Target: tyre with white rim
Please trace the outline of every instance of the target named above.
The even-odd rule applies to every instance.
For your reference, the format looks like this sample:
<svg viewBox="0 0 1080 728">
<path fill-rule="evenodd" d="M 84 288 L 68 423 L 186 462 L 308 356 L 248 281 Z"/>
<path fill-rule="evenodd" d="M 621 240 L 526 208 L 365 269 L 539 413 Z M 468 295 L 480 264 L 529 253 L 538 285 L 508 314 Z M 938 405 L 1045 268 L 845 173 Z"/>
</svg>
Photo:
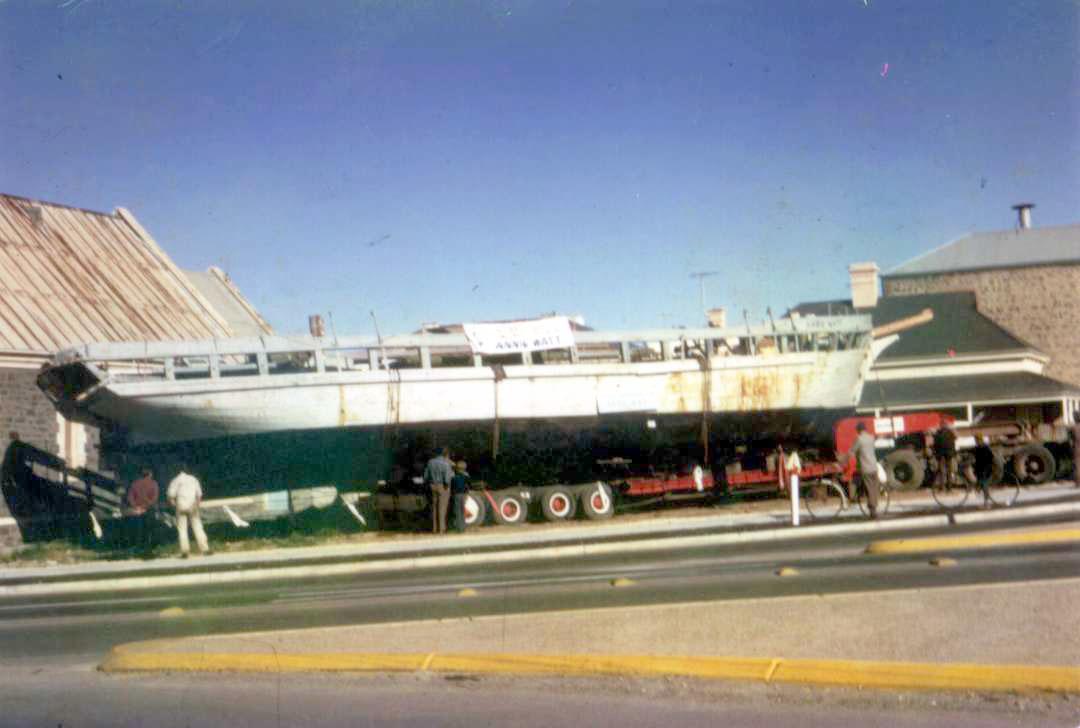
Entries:
<svg viewBox="0 0 1080 728">
<path fill-rule="evenodd" d="M 493 492 L 491 495 L 495 503 L 492 513 L 495 522 L 500 525 L 519 525 L 525 523 L 527 518 L 527 503 L 518 492 L 510 490 Z"/>
<path fill-rule="evenodd" d="M 607 484 L 597 480 L 596 483 L 581 488 L 579 492 L 579 498 L 583 514 L 590 520 L 602 520 L 610 518 L 614 512 L 614 504 L 611 490 Z"/>
<path fill-rule="evenodd" d="M 472 528 L 482 525 L 486 519 L 487 511 L 486 503 L 481 495 L 474 493 L 470 493 L 466 495 L 464 505 L 464 519 L 466 528 Z"/>
<path fill-rule="evenodd" d="M 541 509 L 545 519 L 552 522 L 566 521 L 572 519 L 576 513 L 577 499 L 571 489 L 566 486 L 557 485 L 548 487 L 543 490 L 541 497 Z"/>
</svg>

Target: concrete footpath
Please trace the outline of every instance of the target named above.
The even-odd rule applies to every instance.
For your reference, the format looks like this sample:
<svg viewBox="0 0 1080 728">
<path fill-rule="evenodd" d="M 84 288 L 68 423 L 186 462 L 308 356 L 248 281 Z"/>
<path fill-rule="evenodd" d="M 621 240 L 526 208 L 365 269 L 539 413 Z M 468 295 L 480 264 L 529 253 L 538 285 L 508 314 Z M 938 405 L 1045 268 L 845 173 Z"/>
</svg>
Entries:
<svg viewBox="0 0 1080 728">
<path fill-rule="evenodd" d="M 1080 692 L 1080 579 L 1053 581 L 823 595 L 555 612 L 161 640 L 116 647 L 101 666 L 107 672 L 155 671 L 346 672 L 422 671 L 460 673 L 674 676 L 900 689 Z"/>
<path fill-rule="evenodd" d="M 106 589 L 113 591 L 386 572 L 582 557 L 607 554 L 658 551 L 675 547 L 688 548 L 761 543 L 861 534 L 874 538 L 896 531 L 982 525 L 989 526 L 1040 519 L 1080 519 L 1080 495 L 1075 488 L 1056 484 L 1026 491 L 1023 505 L 987 511 L 976 509 L 947 513 L 937 508 L 925 493 L 898 494 L 888 518 L 874 522 L 866 521 L 854 507 L 837 519 L 818 523 L 802 514 L 803 526 L 792 527 L 786 502 L 774 500 L 748 511 L 718 509 L 716 514 L 645 519 L 617 518 L 610 521 L 486 528 L 468 534 L 443 536 L 419 535 L 324 546 L 216 554 L 209 557 L 159 559 L 151 562 L 135 560 L 43 567 L 13 567 L 0 570 L 0 597 L 90 593 Z"/>
</svg>

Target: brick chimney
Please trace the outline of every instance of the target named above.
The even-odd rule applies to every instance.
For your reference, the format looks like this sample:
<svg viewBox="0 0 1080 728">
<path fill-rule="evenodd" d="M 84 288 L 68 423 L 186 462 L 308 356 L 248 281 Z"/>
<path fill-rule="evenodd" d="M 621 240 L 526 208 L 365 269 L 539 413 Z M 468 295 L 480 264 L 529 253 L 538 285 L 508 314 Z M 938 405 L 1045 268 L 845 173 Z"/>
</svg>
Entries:
<svg viewBox="0 0 1080 728">
<path fill-rule="evenodd" d="M 866 309 L 875 307 L 879 297 L 879 273 L 880 269 L 875 262 L 860 262 L 849 265 L 849 270 L 852 304 L 855 309 Z"/>
</svg>

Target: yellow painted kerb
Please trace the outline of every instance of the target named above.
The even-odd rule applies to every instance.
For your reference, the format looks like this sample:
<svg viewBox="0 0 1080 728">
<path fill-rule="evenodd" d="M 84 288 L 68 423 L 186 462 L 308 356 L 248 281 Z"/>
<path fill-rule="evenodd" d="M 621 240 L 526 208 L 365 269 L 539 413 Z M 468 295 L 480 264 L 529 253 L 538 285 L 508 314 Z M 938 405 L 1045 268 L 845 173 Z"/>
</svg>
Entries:
<svg viewBox="0 0 1080 728">
<path fill-rule="evenodd" d="M 975 534 L 963 536 L 935 537 L 873 541 L 866 549 L 867 554 L 885 554 L 908 553 L 987 548 L 1072 542 L 1080 542 L 1080 528 L 994 534 Z"/>
<path fill-rule="evenodd" d="M 593 655 L 316 653 L 308 654 L 170 652 L 163 641 L 116 647 L 101 667 L 106 672 L 166 671 L 175 672 L 387 672 L 415 671 L 513 674 L 681 676 L 699 678 L 904 689 L 1006 691 L 1044 691 L 1080 693 L 1080 666 L 945 664 L 835 660 L 790 660 L 775 658 Z"/>
</svg>

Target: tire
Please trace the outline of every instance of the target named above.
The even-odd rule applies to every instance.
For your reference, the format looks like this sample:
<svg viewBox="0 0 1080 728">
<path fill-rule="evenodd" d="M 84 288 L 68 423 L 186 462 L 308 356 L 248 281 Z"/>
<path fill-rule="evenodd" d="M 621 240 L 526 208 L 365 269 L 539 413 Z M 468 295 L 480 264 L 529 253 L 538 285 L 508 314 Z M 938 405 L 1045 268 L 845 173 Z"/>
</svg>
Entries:
<svg viewBox="0 0 1080 728">
<path fill-rule="evenodd" d="M 465 498 L 464 513 L 465 527 L 468 528 L 478 527 L 484 523 L 486 518 L 488 508 L 485 499 L 474 493 L 468 493 Z"/>
<path fill-rule="evenodd" d="M 1023 483 L 1041 484 L 1049 481 L 1056 474 L 1056 461 L 1048 449 L 1041 445 L 1032 443 L 1021 448 L 1013 457 L 1013 471 Z"/>
<path fill-rule="evenodd" d="M 492 510 L 492 516 L 495 522 L 500 525 L 520 525 L 526 522 L 528 513 L 527 504 L 521 497 L 519 493 L 512 491 L 502 491 L 491 494 L 496 506 Z"/>
<path fill-rule="evenodd" d="M 602 520 L 611 518 L 614 513 L 614 502 L 611 490 L 607 484 L 599 481 L 593 485 L 587 486 L 580 490 L 579 497 L 582 511 L 588 520 Z"/>
<path fill-rule="evenodd" d="M 565 486 L 551 486 L 543 489 L 541 496 L 541 509 L 545 519 L 551 522 L 557 522 L 570 520 L 576 515 L 577 501 L 572 490 Z"/>
<path fill-rule="evenodd" d="M 945 485 L 945 478 L 941 478 L 941 483 L 937 483 L 938 477 L 931 485 L 931 494 L 940 507 L 947 510 L 953 510 L 961 508 L 966 502 L 972 487 L 964 477 L 958 477 L 958 482 L 951 485 Z"/>
<path fill-rule="evenodd" d="M 846 508 L 847 500 L 843 488 L 835 482 L 825 480 L 802 485 L 800 489 L 805 508 L 813 519 L 829 519 L 838 516 L 840 512 Z"/>
<path fill-rule="evenodd" d="M 912 491 L 921 487 L 925 479 L 926 466 L 923 460 L 911 450 L 901 449 L 891 453 L 884 458 L 883 464 L 886 474 L 886 484 L 888 488 L 904 491 Z"/>
</svg>

